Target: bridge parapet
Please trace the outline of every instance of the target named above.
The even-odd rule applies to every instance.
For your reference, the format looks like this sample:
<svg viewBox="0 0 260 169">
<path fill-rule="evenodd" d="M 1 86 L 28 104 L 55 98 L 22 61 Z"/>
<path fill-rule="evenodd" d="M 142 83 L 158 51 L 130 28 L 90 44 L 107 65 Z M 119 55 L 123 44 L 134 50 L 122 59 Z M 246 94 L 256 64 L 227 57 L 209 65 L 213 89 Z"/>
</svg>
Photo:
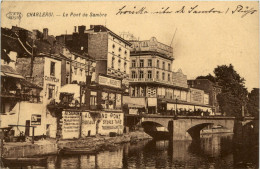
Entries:
<svg viewBox="0 0 260 169">
<path fill-rule="evenodd" d="M 234 130 L 234 122 L 236 119 L 235 117 L 219 116 L 173 116 L 165 115 L 167 116 L 161 115 L 144 115 L 143 118 L 142 123 L 147 122 L 153 122 L 162 126 L 168 129 L 173 138 L 173 140 L 190 140 L 200 136 L 200 130 L 207 126 L 212 124 L 215 125 L 219 125 L 224 127 L 232 131 Z M 171 125 L 173 126 L 168 126 Z"/>
</svg>

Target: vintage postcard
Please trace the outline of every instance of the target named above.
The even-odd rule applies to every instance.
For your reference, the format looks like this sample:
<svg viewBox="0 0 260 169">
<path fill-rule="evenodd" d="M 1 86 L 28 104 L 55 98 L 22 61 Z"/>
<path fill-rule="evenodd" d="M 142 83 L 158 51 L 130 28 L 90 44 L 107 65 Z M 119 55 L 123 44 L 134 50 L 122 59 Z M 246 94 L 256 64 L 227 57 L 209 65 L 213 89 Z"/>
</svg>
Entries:
<svg viewBox="0 0 260 169">
<path fill-rule="evenodd" d="M 79 2 L 39 1 L 1 1 L 1 54 L 0 147 L 0 168 L 62 168 L 224 168 L 259 168 L 259 8 L 259 1 L 225 1 L 221 2 L 213 1 L 142 1 L 83 1 Z"/>
</svg>

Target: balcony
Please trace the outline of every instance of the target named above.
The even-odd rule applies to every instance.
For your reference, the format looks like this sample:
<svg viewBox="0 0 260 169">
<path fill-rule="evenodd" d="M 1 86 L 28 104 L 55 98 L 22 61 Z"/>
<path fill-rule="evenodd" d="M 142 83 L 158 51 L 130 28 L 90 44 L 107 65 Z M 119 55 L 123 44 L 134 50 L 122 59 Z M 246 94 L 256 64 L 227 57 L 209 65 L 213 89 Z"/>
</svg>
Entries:
<svg viewBox="0 0 260 169">
<path fill-rule="evenodd" d="M 40 94 L 29 93 L 25 93 L 22 91 L 17 90 L 19 91 L 10 90 L 10 91 L 5 90 L 1 90 L 0 97 L 5 98 L 11 98 L 18 99 L 20 101 L 26 101 L 34 103 L 38 103 L 42 102 L 42 96 L 38 95 Z"/>
<path fill-rule="evenodd" d="M 173 85 L 173 82 L 164 80 L 162 80 L 155 78 L 131 78 L 130 77 L 129 82 L 145 82 L 143 83 L 151 82 L 155 82 L 163 84 L 172 85 Z"/>
</svg>

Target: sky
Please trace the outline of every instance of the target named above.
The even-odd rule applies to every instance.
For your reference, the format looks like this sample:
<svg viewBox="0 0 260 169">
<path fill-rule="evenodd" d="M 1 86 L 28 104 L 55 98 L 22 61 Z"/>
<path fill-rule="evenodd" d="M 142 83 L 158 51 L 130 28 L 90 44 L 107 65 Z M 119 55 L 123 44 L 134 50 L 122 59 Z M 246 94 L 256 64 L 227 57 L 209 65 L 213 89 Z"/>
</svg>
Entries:
<svg viewBox="0 0 260 169">
<path fill-rule="evenodd" d="M 29 30 L 37 29 L 41 31 L 44 27 L 49 29 L 49 35 L 71 34 L 74 30 L 74 26 L 85 25 L 88 27 L 95 24 L 106 25 L 109 29 L 118 34 L 121 32 L 129 32 L 141 40 L 146 40 L 152 37 L 156 37 L 158 41 L 173 47 L 174 56 L 173 67 L 174 72 L 181 68 L 183 73 L 187 75 L 188 79 L 193 79 L 201 75 L 214 74 L 213 71 L 218 65 L 227 65 L 232 64 L 241 77 L 246 79 L 245 84 L 249 91 L 253 88 L 259 87 L 259 11 L 258 2 L 168 2 L 153 2 L 148 2 L 14 2 L 2 2 L 1 9 L 1 26 L 9 28 L 14 25 L 22 27 Z M 44 17 L 30 16 L 37 12 L 43 14 L 43 12 L 53 13 L 53 17 Z M 95 17 L 90 13 L 100 14 L 103 16 Z M 133 15 L 128 12 L 124 15 L 124 11 L 134 11 Z M 18 16 L 15 12 L 21 13 Z M 143 7 L 142 15 L 140 11 Z M 83 14 L 89 14 L 84 17 Z M 22 15 L 22 18 L 17 17 Z"/>
</svg>

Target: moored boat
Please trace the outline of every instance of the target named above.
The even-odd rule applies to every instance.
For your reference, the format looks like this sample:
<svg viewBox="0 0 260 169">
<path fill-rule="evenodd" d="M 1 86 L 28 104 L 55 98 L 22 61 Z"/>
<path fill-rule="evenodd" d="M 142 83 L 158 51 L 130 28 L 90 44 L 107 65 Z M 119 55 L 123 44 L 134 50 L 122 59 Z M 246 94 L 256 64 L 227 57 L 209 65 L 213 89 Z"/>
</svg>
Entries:
<svg viewBox="0 0 260 169">
<path fill-rule="evenodd" d="M 18 164 L 23 163 L 36 164 L 40 164 L 47 163 L 47 158 L 45 157 L 33 157 L 29 158 L 27 157 L 24 157 L 20 158 L 2 158 L 3 163 L 14 163 Z"/>
</svg>

